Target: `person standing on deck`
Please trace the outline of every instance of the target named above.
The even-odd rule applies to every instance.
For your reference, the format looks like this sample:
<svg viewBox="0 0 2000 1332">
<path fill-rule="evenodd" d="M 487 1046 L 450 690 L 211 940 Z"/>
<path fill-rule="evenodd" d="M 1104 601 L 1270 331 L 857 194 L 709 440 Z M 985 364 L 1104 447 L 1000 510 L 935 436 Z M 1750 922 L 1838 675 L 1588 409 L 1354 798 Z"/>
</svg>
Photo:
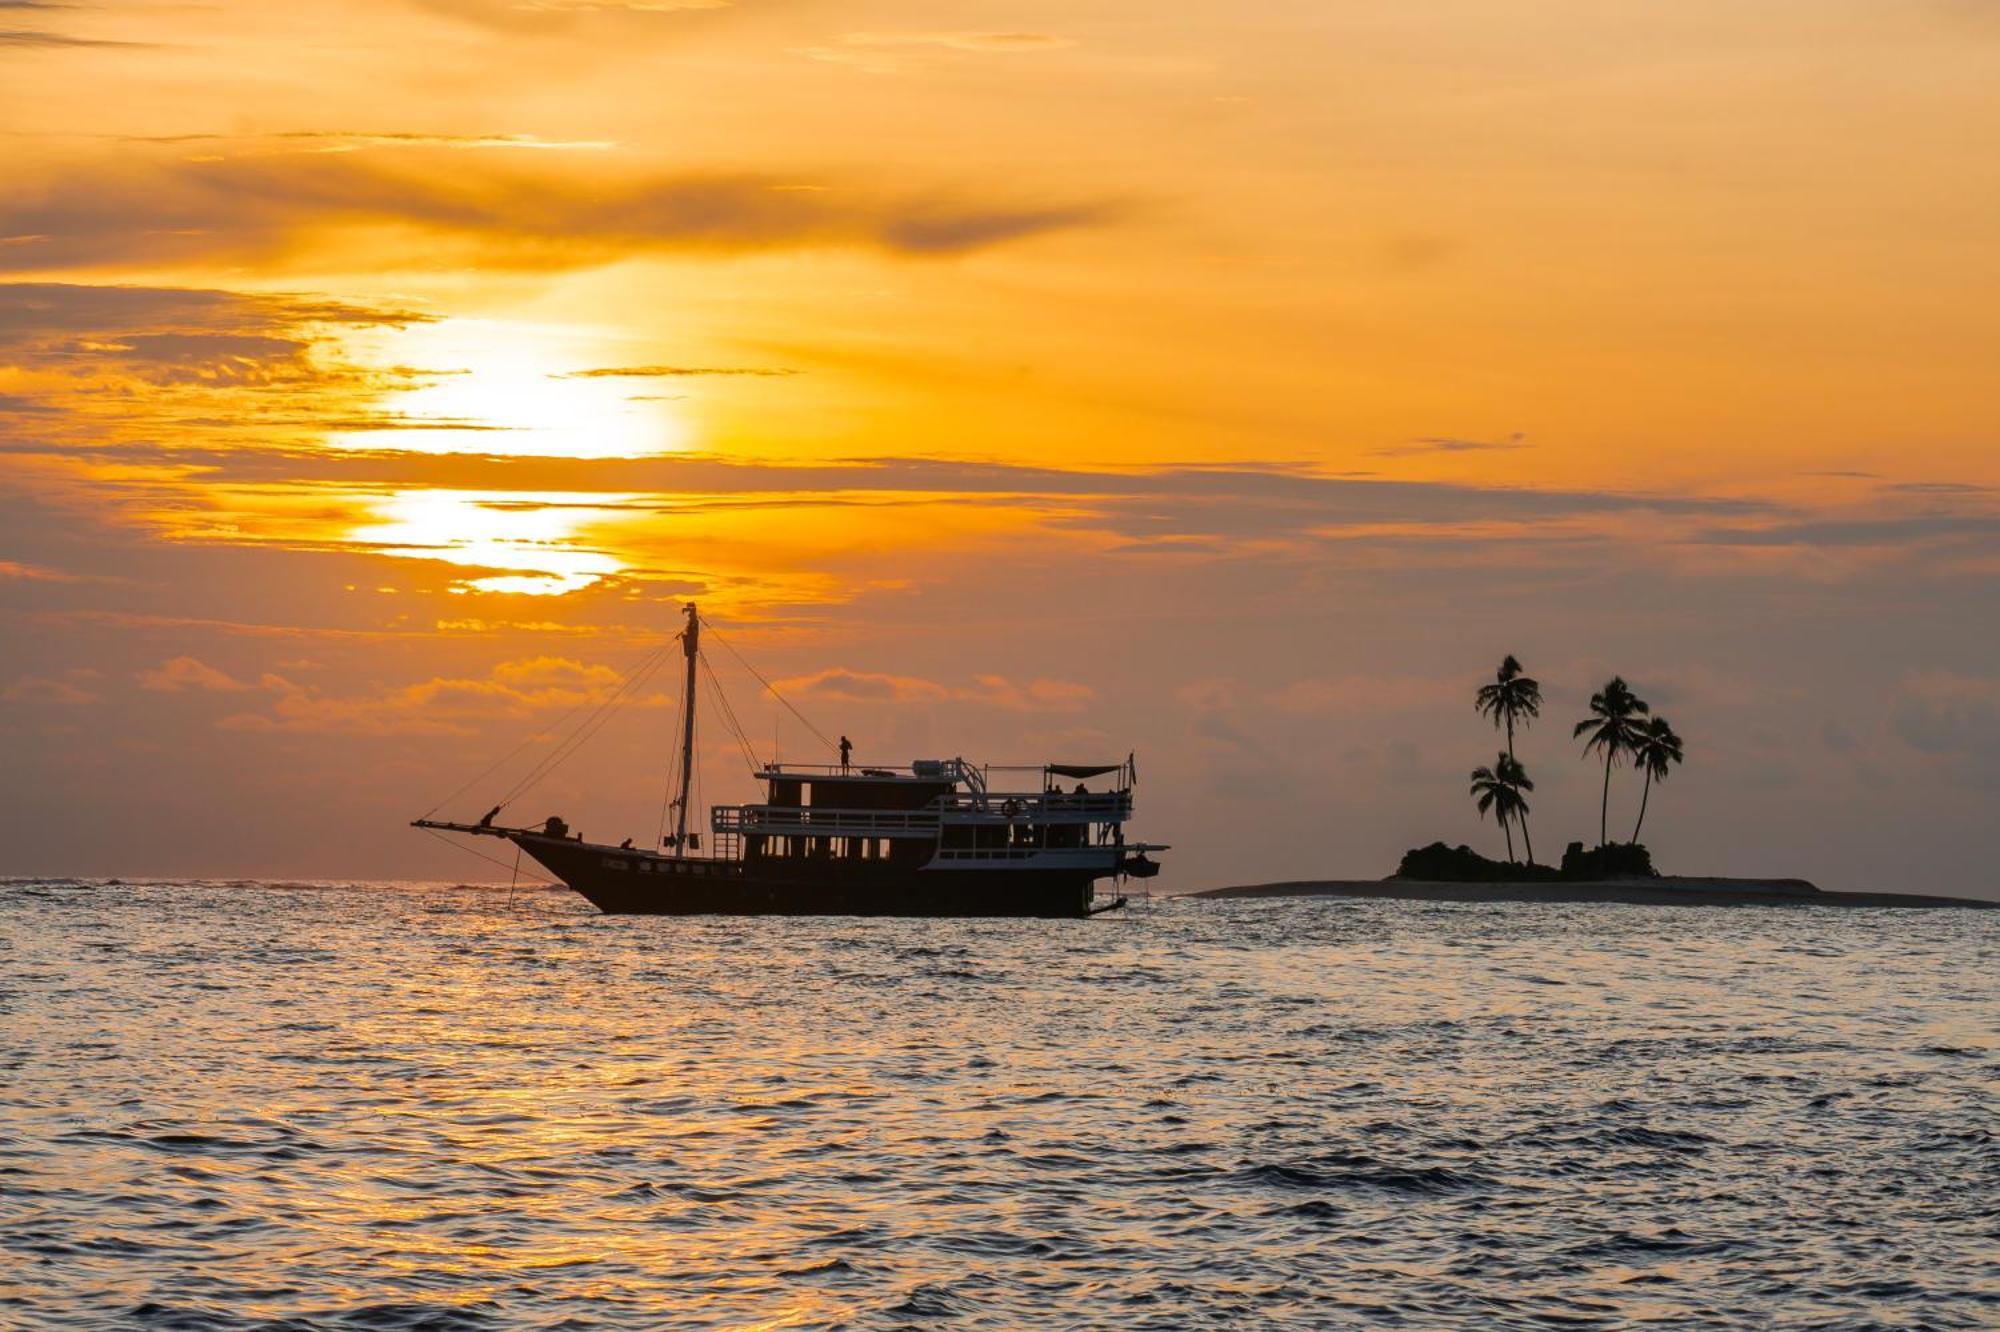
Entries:
<svg viewBox="0 0 2000 1332">
<path fill-rule="evenodd" d="M 850 771 L 850 761 L 852 745 L 850 740 L 844 734 L 840 737 L 839 744 L 840 768 L 843 773 Z"/>
</svg>

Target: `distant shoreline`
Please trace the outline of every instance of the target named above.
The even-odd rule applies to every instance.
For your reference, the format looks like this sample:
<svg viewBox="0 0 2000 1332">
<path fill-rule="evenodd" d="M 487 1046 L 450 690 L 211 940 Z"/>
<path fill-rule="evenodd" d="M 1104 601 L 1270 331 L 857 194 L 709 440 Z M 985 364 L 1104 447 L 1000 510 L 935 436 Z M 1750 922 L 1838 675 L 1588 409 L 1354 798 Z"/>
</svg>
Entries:
<svg viewBox="0 0 2000 1332">
<path fill-rule="evenodd" d="M 1629 879 L 1567 882 L 1432 882 L 1396 879 L 1291 881 L 1227 887 L 1180 895 L 1191 899 L 1231 899 L 1323 896 L 1441 902 L 1608 903 L 1640 905 L 1721 906 L 1761 905 L 1872 908 L 1951 908 L 2000 909 L 2000 902 L 1949 896 L 1888 893 L 1828 892 L 1799 879 L 1745 879 L 1710 877 L 1667 877 L 1656 880 Z"/>
</svg>

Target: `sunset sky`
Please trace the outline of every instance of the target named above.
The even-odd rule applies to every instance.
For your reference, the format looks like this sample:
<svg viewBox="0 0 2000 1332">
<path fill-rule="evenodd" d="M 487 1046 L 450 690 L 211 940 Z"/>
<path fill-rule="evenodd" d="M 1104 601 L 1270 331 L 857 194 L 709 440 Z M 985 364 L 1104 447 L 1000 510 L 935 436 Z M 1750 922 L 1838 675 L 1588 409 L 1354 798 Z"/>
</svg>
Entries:
<svg viewBox="0 0 2000 1332">
<path fill-rule="evenodd" d="M 1520 740 L 1543 858 L 1597 832 L 1598 775 L 1568 736 L 1592 689 L 1619 671 L 1686 737 L 1688 761 L 1651 799 L 1645 839 L 1669 871 L 1807 875 L 1827 887 L 2000 893 L 2000 7 L 1980 0 L 1747 0 L 1201 4 L 818 3 L 789 0 L 213 0 L 185 3 L 0 0 L 0 793 L 7 815 L 0 873 L 492 878 L 494 869 L 402 826 L 661 645 L 695 596 L 722 636 L 866 762 L 1139 759 L 1139 836 L 1176 845 L 1158 889 L 1389 871 L 1405 847 L 1439 838 L 1502 853 L 1464 788 L 1499 744 L 1470 697 L 1510 650 L 1543 682 L 1546 717 Z M 561 813 L 593 839 L 655 834 L 672 733 L 668 677 L 514 812 Z M 713 662 L 763 759 L 827 757 L 721 649 Z M 704 732 L 705 801 L 751 795 L 740 749 L 718 724 Z M 1639 783 L 1613 785 L 1613 832 L 1630 829 Z M 490 801 L 478 785 L 442 812 L 476 818 Z"/>
</svg>

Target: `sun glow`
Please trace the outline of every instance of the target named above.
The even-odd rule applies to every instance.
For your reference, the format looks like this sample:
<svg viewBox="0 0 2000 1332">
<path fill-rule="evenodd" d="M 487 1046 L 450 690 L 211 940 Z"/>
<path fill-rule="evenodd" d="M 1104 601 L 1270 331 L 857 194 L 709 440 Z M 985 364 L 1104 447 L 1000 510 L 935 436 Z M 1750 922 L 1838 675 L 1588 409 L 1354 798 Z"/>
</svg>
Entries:
<svg viewBox="0 0 2000 1332">
<path fill-rule="evenodd" d="M 555 596 L 578 590 L 625 569 L 621 561 L 607 551 L 581 544 L 584 527 L 630 497 L 604 494 L 538 494 L 531 498 L 504 492 L 446 491 L 407 491 L 379 501 L 374 510 L 381 521 L 356 527 L 347 534 L 348 541 L 372 545 L 385 555 L 436 560 L 481 571 L 454 590 Z"/>
<path fill-rule="evenodd" d="M 479 320 L 450 320 L 400 331 L 383 350 L 397 373 L 415 373 L 429 382 L 396 392 L 387 404 L 400 419 L 394 428 L 341 431 L 327 437 L 334 447 L 583 459 L 634 457 L 678 451 L 685 446 L 685 430 L 668 400 L 635 393 L 627 381 L 576 376 L 575 369 L 603 356 L 590 339 L 545 325 Z"/>
</svg>

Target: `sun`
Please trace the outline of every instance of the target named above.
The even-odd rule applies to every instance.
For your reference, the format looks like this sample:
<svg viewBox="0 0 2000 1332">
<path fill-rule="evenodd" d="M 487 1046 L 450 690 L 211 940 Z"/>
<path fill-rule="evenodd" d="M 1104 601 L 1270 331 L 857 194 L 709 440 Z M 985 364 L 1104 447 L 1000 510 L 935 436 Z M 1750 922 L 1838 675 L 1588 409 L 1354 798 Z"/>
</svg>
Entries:
<svg viewBox="0 0 2000 1332">
<path fill-rule="evenodd" d="M 436 453 L 470 453 L 578 459 L 627 458 L 677 452 L 686 447 L 686 429 L 668 401 L 634 393 L 626 380 L 578 376 L 576 370 L 603 359 L 591 335 L 561 328 L 514 321 L 455 319 L 401 330 L 382 349 L 384 373 L 413 375 L 419 386 L 395 390 L 382 404 L 396 418 L 391 425 L 334 432 L 326 440 L 332 447 Z"/>
</svg>

